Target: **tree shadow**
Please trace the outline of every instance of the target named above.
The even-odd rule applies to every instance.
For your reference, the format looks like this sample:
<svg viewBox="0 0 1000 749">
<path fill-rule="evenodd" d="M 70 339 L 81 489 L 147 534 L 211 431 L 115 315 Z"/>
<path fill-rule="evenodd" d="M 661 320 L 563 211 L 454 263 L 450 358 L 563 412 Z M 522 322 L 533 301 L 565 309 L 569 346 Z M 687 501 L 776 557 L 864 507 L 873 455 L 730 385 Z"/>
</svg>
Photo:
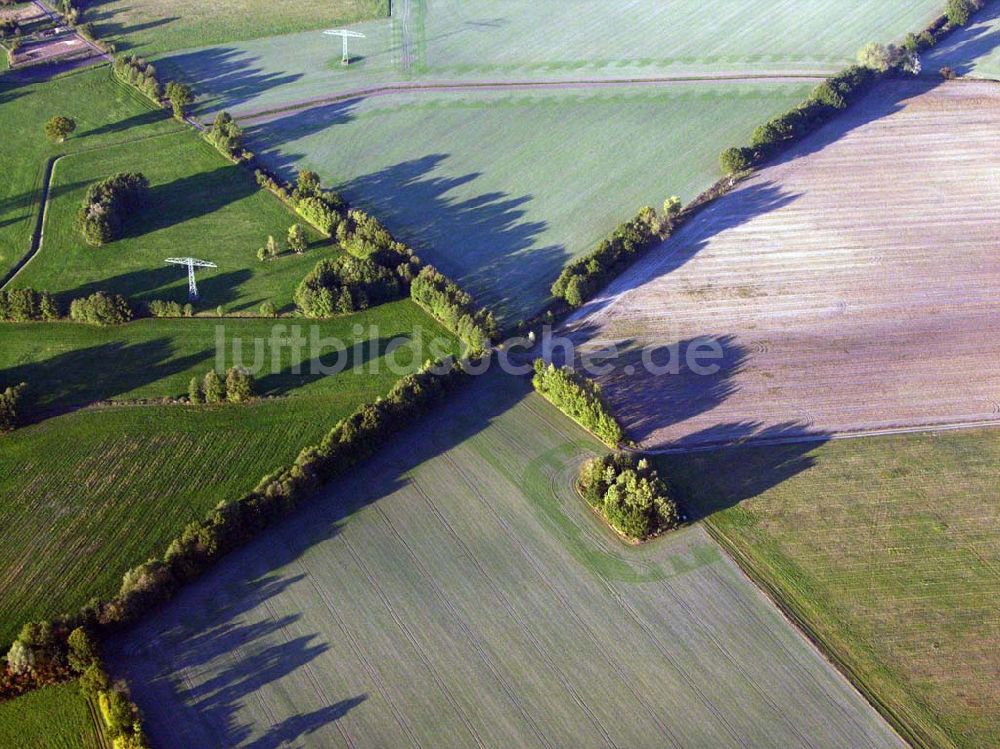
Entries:
<svg viewBox="0 0 1000 749">
<path fill-rule="evenodd" d="M 104 7 L 113 0 L 88 0 L 84 10 L 84 16 L 83 21 L 94 24 L 97 36 L 103 39 L 114 39 L 116 51 L 121 52 L 130 50 L 135 47 L 127 39 L 128 35 L 161 27 L 180 20 L 179 16 L 162 17 L 150 21 L 128 25 L 122 22 L 114 20 L 120 11 Z"/>
<path fill-rule="evenodd" d="M 0 371 L 0 389 L 22 382 L 28 383 L 24 412 L 29 422 L 36 422 L 70 409 L 113 398 L 167 378 L 202 362 L 210 362 L 215 348 L 207 348 L 199 352 L 174 358 L 174 344 L 168 337 L 137 343 L 116 341 L 65 352 L 45 360 L 16 365 Z"/>
<path fill-rule="evenodd" d="M 678 441 L 676 453 L 657 456 L 656 462 L 694 520 L 701 519 L 756 497 L 815 466 L 817 462 L 815 451 L 831 439 L 830 433 L 812 429 L 800 422 L 789 422 L 764 427 L 758 422 L 746 421 L 715 426 Z M 747 444 L 731 445 L 732 439 L 745 440 Z"/>
<path fill-rule="evenodd" d="M 301 78 L 301 74 L 281 74 L 264 72 L 263 68 L 255 66 L 256 58 L 246 51 L 231 47 L 213 47 L 206 49 L 166 55 L 155 62 L 157 69 L 167 74 L 165 79 L 176 78 L 198 82 L 194 89 L 210 94 L 194 105 L 194 113 L 204 115 L 212 111 L 233 109 L 260 96 L 264 91 L 293 83 Z"/>
<path fill-rule="evenodd" d="M 114 133 L 124 132 L 133 128 L 137 128 L 170 119 L 170 115 L 163 110 L 147 110 L 115 122 L 105 124 L 80 133 L 74 137 L 81 138 L 94 137 Z"/>
<path fill-rule="evenodd" d="M 88 296 L 98 291 L 106 291 L 120 294 L 140 301 L 161 300 L 185 304 L 189 301 L 186 269 L 182 266 L 164 265 L 155 268 L 132 271 L 81 285 L 57 294 L 60 304 L 67 305 L 74 299 Z M 239 295 L 238 288 L 254 276 L 249 269 L 221 272 L 210 269 L 202 269 L 197 274 L 196 278 L 201 299 L 213 305 L 231 304 Z M 106 247 L 95 251 L 106 251 Z"/>
<path fill-rule="evenodd" d="M 934 48 L 922 55 L 922 61 L 929 74 L 936 74 L 941 67 L 949 66 L 959 75 L 969 75 L 975 72 L 976 64 L 979 59 L 987 56 L 994 52 L 1000 44 L 1000 30 L 997 26 L 997 22 L 1000 18 L 1000 2 L 994 1 L 975 14 L 969 25 L 952 32 Z"/>
</svg>

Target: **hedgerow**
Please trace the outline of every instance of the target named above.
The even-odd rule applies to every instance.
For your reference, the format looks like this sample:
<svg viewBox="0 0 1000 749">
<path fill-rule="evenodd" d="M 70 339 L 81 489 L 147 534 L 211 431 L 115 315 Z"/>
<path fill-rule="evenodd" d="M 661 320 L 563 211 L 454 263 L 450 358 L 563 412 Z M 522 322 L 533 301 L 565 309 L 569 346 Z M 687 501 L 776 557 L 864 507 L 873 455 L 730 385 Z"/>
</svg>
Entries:
<svg viewBox="0 0 1000 749">
<path fill-rule="evenodd" d="M 425 266 L 411 284 L 410 293 L 414 301 L 453 332 L 474 351 L 484 351 L 499 339 L 499 331 L 493 313 L 477 306 L 470 295 L 432 266 Z"/>
<path fill-rule="evenodd" d="M 553 364 L 547 364 L 539 358 L 534 365 L 535 373 L 533 379 L 534 389 L 561 410 L 610 446 L 614 447 L 623 442 L 625 438 L 624 431 L 612 413 L 603 396 L 599 385 L 565 367 L 558 368 Z"/>
<path fill-rule="evenodd" d="M 54 297 L 48 292 L 26 288 L 20 289 L 0 290 L 0 320 L 11 322 L 46 321 L 58 319 L 60 315 L 60 309 Z"/>
<path fill-rule="evenodd" d="M 163 95 L 163 87 L 157 77 L 155 67 L 142 58 L 130 55 L 122 55 L 115 58 L 112 64 L 113 73 L 120 81 L 133 87 L 157 105 L 161 107 L 161 99 Z"/>
</svg>

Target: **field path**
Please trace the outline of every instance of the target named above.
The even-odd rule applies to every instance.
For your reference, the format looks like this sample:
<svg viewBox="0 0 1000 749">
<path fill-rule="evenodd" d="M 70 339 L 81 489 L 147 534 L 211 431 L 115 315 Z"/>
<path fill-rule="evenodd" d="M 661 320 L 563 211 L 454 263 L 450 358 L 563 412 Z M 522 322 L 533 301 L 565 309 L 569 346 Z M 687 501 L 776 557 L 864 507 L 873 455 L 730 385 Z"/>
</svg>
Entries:
<svg viewBox="0 0 1000 749">
<path fill-rule="evenodd" d="M 528 79 L 481 81 L 394 82 L 350 90 L 335 95 L 306 98 L 274 108 L 263 108 L 255 110 L 241 110 L 237 116 L 240 122 L 261 124 L 278 115 L 347 100 L 404 93 L 511 91 L 556 90 L 591 90 L 649 86 L 653 87 L 711 83 L 738 84 L 752 84 L 764 82 L 782 84 L 809 82 L 821 83 L 826 77 L 810 72 L 775 74 L 747 75 L 736 72 L 691 76 L 609 79 L 583 79 L 577 80 L 555 79 L 532 80 Z"/>
</svg>

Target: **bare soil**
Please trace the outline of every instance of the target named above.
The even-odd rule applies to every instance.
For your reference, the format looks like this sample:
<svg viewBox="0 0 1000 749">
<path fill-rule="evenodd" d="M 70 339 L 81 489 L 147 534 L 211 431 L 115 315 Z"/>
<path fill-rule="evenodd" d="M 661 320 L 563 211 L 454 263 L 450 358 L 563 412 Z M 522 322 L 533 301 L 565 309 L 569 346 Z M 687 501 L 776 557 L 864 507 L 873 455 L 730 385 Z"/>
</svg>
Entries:
<svg viewBox="0 0 1000 749">
<path fill-rule="evenodd" d="M 701 213 L 661 247 L 650 253 L 568 323 L 585 351 L 613 344 L 634 354 L 600 380 L 631 433 L 645 447 L 722 442 L 754 436 L 843 433 L 904 426 L 939 425 L 1000 418 L 1000 153 L 995 145 L 1000 126 L 1000 85 L 988 82 L 898 81 L 881 85 L 861 104 Z M 684 366 L 679 375 L 650 375 L 633 360 L 635 352 L 646 346 L 662 347 L 710 336 L 724 348 L 720 372 L 700 377 Z M 626 375 L 625 364 L 637 366 L 636 374 Z M 667 354 L 662 349 L 653 359 L 661 363 Z"/>
<path fill-rule="evenodd" d="M 77 34 L 63 34 L 43 41 L 26 44 L 18 50 L 16 57 L 15 64 L 18 68 L 72 58 L 88 58 L 97 56 L 97 51 L 85 40 Z"/>
</svg>

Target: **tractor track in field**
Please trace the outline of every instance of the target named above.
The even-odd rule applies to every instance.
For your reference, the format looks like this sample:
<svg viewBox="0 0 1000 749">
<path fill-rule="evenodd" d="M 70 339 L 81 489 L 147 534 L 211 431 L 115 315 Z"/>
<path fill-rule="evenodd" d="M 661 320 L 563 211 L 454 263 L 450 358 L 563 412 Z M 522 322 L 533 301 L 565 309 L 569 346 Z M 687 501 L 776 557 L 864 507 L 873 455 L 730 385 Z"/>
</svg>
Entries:
<svg viewBox="0 0 1000 749">
<path fill-rule="evenodd" d="M 805 71 L 797 72 L 751 75 L 737 72 L 687 76 L 608 79 L 531 79 L 469 81 L 449 80 L 434 82 L 413 82 L 401 81 L 348 90 L 334 95 L 303 99 L 278 107 L 236 112 L 236 117 L 243 122 L 266 122 L 269 118 L 301 110 L 359 98 L 366 98 L 404 93 L 427 93 L 442 92 L 463 93 L 501 91 L 572 90 L 594 90 L 608 88 L 673 86 L 710 83 L 733 84 L 773 83 L 784 84 L 812 81 L 818 84 L 827 79 L 827 75 Z"/>
</svg>

